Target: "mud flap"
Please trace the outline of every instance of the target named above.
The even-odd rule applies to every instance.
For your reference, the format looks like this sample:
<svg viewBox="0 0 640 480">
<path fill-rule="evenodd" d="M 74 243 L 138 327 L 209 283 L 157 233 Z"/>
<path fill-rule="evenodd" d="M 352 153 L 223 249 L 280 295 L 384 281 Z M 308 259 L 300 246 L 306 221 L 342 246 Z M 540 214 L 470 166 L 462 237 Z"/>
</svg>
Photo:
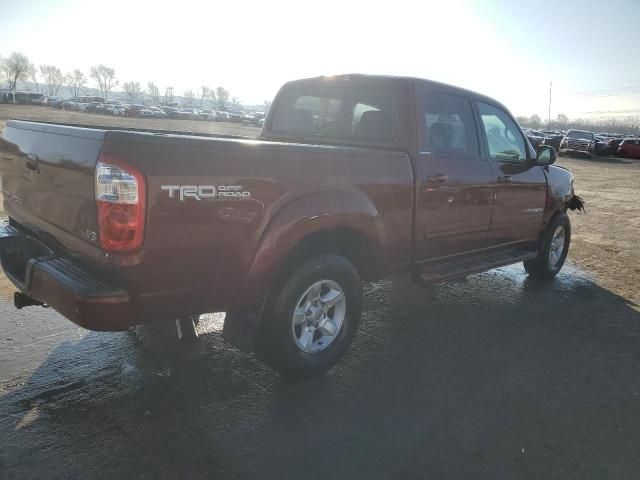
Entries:
<svg viewBox="0 0 640 480">
<path fill-rule="evenodd" d="M 257 324 L 257 318 L 250 318 L 252 315 L 243 315 L 227 312 L 224 323 L 223 330 L 223 337 L 224 341 L 235 346 L 244 352 L 249 353 L 253 352 L 253 341 L 256 328 L 253 326 Z"/>
<path fill-rule="evenodd" d="M 567 204 L 567 208 L 573 211 L 577 210 L 586 213 L 586 210 L 584 206 L 584 202 L 582 198 L 576 195 L 573 195 L 571 199 Z"/>
</svg>

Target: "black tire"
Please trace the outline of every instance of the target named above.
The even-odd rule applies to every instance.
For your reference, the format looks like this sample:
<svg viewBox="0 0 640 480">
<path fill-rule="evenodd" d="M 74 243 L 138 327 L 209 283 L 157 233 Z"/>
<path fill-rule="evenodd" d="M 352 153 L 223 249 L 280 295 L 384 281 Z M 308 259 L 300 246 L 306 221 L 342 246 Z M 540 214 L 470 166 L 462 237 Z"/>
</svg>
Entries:
<svg viewBox="0 0 640 480">
<path fill-rule="evenodd" d="M 568 215 L 564 212 L 560 212 L 554 217 L 545 230 L 542 236 L 538 257 L 524 262 L 524 268 L 531 277 L 548 280 L 554 278 L 561 269 L 564 264 L 569 250 L 571 235 L 571 227 Z M 562 252 L 555 262 L 550 258 L 554 236 L 561 226 L 564 230 L 564 239 Z"/>
<path fill-rule="evenodd" d="M 187 344 L 191 344 L 196 342 L 199 336 L 197 329 L 197 326 L 199 322 L 199 316 L 190 316 L 177 319 L 176 324 L 177 334 L 180 341 Z"/>
<path fill-rule="evenodd" d="M 329 254 L 319 256 L 307 261 L 299 267 L 291 271 L 279 284 L 271 295 L 257 335 L 254 341 L 255 352 L 262 361 L 281 374 L 293 377 L 307 377 L 320 374 L 331 368 L 344 354 L 353 340 L 360 321 L 362 305 L 362 294 L 360 277 L 354 266 L 346 258 L 336 255 Z M 308 353 L 299 348 L 294 337 L 293 315 L 300 299 L 313 284 L 325 280 L 337 283 L 342 289 L 346 303 L 344 318 L 342 325 L 335 337 L 323 350 L 312 353 Z"/>
</svg>

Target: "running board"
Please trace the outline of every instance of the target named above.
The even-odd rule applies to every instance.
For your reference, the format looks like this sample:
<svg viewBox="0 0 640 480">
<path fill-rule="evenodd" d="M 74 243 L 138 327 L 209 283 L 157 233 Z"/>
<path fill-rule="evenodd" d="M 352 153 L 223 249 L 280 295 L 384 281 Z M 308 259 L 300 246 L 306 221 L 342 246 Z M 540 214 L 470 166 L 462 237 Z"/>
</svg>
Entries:
<svg viewBox="0 0 640 480">
<path fill-rule="evenodd" d="M 425 267 L 419 272 L 417 277 L 418 283 L 428 284 L 441 282 L 466 276 L 470 274 L 483 272 L 491 269 L 532 259 L 537 258 L 537 252 L 533 252 L 529 250 L 509 250 L 507 251 L 495 252 L 488 255 L 469 257 Z"/>
</svg>

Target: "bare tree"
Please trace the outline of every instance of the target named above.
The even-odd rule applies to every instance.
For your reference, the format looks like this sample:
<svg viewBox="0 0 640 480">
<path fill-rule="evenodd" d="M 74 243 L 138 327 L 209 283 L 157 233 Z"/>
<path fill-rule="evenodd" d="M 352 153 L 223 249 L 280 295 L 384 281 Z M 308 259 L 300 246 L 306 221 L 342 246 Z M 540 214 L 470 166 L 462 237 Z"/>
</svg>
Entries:
<svg viewBox="0 0 640 480">
<path fill-rule="evenodd" d="M 234 96 L 231 101 L 232 104 L 235 110 L 239 109 L 240 105 L 240 100 L 238 97 Z"/>
<path fill-rule="evenodd" d="M 633 135 L 640 135 L 640 117 L 636 116 L 629 116 L 605 119 L 570 119 L 566 114 L 559 114 L 556 120 L 552 120 L 547 127 L 550 129 L 557 129 L 562 130 L 573 129 L 589 131 L 595 132 L 600 131 L 614 134 Z M 523 126 L 534 128 L 534 125 L 530 123 L 531 117 L 517 117 L 518 122 Z"/>
<path fill-rule="evenodd" d="M 0 66 L 9 83 L 9 90 L 16 90 L 18 81 L 26 81 L 29 77 L 30 72 L 33 67 L 26 55 L 18 52 L 14 52 L 7 58 L 3 59 L 2 63 Z"/>
<path fill-rule="evenodd" d="M 125 91 L 127 99 L 132 100 L 140 98 L 143 92 L 139 82 L 132 81 L 130 82 L 124 82 L 123 87 Z"/>
<path fill-rule="evenodd" d="M 265 112 L 266 113 L 270 110 L 272 103 L 272 101 L 270 100 L 264 100 L 264 104 Z"/>
<path fill-rule="evenodd" d="M 34 65 L 31 65 L 31 67 L 29 71 L 29 78 L 34 87 L 36 92 L 40 92 L 39 85 L 38 72 Z"/>
<path fill-rule="evenodd" d="M 226 110 L 227 105 L 229 101 L 229 98 L 230 94 L 228 90 L 223 87 L 217 87 L 216 92 L 216 97 L 218 106 L 220 110 Z"/>
<path fill-rule="evenodd" d="M 82 89 L 87 83 L 87 79 L 84 73 L 80 69 L 76 69 L 71 72 L 67 73 L 65 77 L 67 83 L 71 89 L 73 94 L 73 97 L 77 99 L 80 94 Z"/>
<path fill-rule="evenodd" d="M 41 65 L 39 68 L 45 84 L 47 88 L 46 92 L 48 96 L 57 96 L 58 92 L 64 81 L 64 77 L 60 69 L 52 65 Z"/>
<path fill-rule="evenodd" d="M 209 100 L 211 108 L 215 110 L 218 106 L 217 99 L 216 90 L 213 88 L 209 88 Z"/>
<path fill-rule="evenodd" d="M 529 118 L 528 122 L 530 127 L 536 129 L 540 128 L 542 123 L 540 116 L 536 114 L 534 114 Z"/>
<path fill-rule="evenodd" d="M 102 64 L 101 64 L 96 66 L 92 66 L 90 72 L 90 76 L 95 80 L 103 98 L 106 100 L 109 92 L 118 84 L 118 82 L 115 77 L 115 70 Z"/>
<path fill-rule="evenodd" d="M 187 102 L 187 105 L 193 105 L 195 96 L 192 90 L 189 90 L 184 93 L 184 96 Z"/>
<path fill-rule="evenodd" d="M 148 82 L 147 89 L 147 91 L 149 95 L 153 100 L 154 104 L 159 104 L 160 102 L 160 92 L 158 87 L 152 82 Z"/>
<path fill-rule="evenodd" d="M 558 114 L 557 119 L 557 123 L 561 126 L 559 127 L 565 130 L 569 122 L 569 118 L 564 114 Z"/>
<path fill-rule="evenodd" d="M 164 102 L 166 104 L 173 103 L 174 100 L 173 87 L 166 87 L 165 91 Z"/>
<path fill-rule="evenodd" d="M 211 89 L 207 86 L 202 85 L 204 86 L 201 86 L 200 105 L 202 106 L 204 105 L 204 101 L 211 96 Z"/>
</svg>

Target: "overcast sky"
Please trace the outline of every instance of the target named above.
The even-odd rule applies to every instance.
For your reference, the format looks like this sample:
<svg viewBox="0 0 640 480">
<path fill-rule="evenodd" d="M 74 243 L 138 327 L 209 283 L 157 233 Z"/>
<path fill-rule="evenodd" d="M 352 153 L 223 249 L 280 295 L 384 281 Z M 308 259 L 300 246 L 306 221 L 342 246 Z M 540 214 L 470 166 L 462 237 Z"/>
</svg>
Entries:
<svg viewBox="0 0 640 480">
<path fill-rule="evenodd" d="M 120 82 L 136 80 L 145 86 L 150 79 L 162 88 L 171 84 L 178 95 L 189 89 L 198 91 L 201 85 L 224 86 L 245 103 L 259 103 L 274 96 L 279 86 L 287 80 L 317 75 L 355 72 L 420 76 L 472 89 L 503 101 L 516 115 L 536 113 L 546 119 L 550 84 L 553 80 L 552 118 L 562 112 L 572 117 L 640 115 L 640 0 L 577 1 L 573 0 L 475 1 L 471 0 L 352 2 L 346 0 L 296 1 L 186 0 L 166 2 L 149 0 L 115 0 L 96 2 L 89 0 L 0 0 L 0 56 L 21 50 L 36 64 L 54 64 L 65 71 L 78 68 L 88 73 L 90 65 L 101 63 L 114 67 Z"/>
</svg>

